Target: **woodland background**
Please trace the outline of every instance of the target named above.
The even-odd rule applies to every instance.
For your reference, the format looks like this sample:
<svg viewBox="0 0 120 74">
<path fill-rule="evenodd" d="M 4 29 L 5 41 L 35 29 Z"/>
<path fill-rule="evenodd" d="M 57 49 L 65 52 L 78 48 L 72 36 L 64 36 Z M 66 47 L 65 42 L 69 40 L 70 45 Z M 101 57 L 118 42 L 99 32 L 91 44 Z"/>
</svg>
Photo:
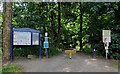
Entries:
<svg viewBox="0 0 120 74">
<path fill-rule="evenodd" d="M 81 52 L 88 54 L 93 55 L 93 48 L 95 45 L 96 51 L 96 55 L 99 56 L 105 56 L 105 52 L 104 45 L 102 41 L 102 30 L 111 30 L 111 42 L 109 48 L 109 58 L 120 59 L 120 31 L 119 33 L 120 27 L 120 2 L 78 2 L 80 3 L 74 2 L 41 2 L 37 3 L 33 2 L 14 2 L 16 3 L 12 3 L 12 24 L 14 28 L 22 28 L 27 27 L 25 28 L 30 28 L 38 30 L 41 28 L 42 42 L 42 47 L 43 45 L 45 32 L 48 32 L 49 37 L 49 41 L 50 47 L 48 53 L 49 51 L 49 56 L 53 56 L 58 54 L 64 50 L 67 49 L 71 48 L 75 48 Z M 28 54 L 39 56 L 39 46 L 14 46 L 14 56 L 19 57 L 27 57 Z M 2 36 L 3 38 L 2 31 L 3 27 L 2 23 L 3 21 L 2 17 L 3 13 L 1 11 L 0 13 L 0 49 L 2 49 Z M 45 55 L 43 46 L 42 49 L 42 55 Z"/>
</svg>

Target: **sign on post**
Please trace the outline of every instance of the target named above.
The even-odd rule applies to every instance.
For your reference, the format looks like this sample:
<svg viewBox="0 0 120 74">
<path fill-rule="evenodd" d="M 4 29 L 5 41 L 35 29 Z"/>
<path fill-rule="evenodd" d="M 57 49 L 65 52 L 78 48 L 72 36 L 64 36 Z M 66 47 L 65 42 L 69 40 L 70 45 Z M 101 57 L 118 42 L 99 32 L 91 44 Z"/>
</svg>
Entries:
<svg viewBox="0 0 120 74">
<path fill-rule="evenodd" d="M 44 46 L 47 58 L 48 58 L 48 47 L 49 49 L 48 42 L 48 36 L 47 38 L 48 34 L 46 31 L 45 36 Z"/>
<path fill-rule="evenodd" d="M 48 42 L 44 42 L 44 48 L 48 48 L 49 46 L 48 47 Z"/>
<path fill-rule="evenodd" d="M 102 34 L 103 32 L 102 36 L 103 34 L 103 40 L 106 52 L 106 60 L 107 58 L 108 49 L 109 45 L 109 42 L 111 42 L 111 30 L 103 30 Z"/>
<path fill-rule="evenodd" d="M 111 42 L 111 31 L 109 30 L 103 30 L 103 42 Z"/>
</svg>

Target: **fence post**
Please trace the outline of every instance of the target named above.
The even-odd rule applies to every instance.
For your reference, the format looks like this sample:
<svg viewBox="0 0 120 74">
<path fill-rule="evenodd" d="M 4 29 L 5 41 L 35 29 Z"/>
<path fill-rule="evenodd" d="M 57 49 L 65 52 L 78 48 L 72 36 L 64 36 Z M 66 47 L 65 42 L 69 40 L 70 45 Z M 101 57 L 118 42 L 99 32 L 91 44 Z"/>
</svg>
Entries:
<svg viewBox="0 0 120 74">
<path fill-rule="evenodd" d="M 39 39 L 39 46 L 40 44 L 39 53 L 39 58 L 41 58 L 41 37 L 40 36 L 41 32 L 41 28 L 40 27 Z"/>
<path fill-rule="evenodd" d="M 94 45 L 94 58 L 95 56 L 95 51 L 96 53 L 95 47 Z"/>
</svg>

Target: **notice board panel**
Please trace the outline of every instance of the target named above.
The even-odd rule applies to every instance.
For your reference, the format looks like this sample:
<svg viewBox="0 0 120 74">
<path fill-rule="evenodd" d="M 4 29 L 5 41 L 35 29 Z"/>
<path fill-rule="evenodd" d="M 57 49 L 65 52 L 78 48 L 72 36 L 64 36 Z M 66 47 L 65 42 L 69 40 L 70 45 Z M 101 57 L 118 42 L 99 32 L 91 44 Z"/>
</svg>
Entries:
<svg viewBox="0 0 120 74">
<path fill-rule="evenodd" d="M 39 35 L 40 37 L 39 33 L 32 33 L 32 45 L 39 45 Z"/>
<path fill-rule="evenodd" d="M 31 32 L 22 32 L 14 31 L 13 34 L 13 45 L 31 45 Z"/>
</svg>

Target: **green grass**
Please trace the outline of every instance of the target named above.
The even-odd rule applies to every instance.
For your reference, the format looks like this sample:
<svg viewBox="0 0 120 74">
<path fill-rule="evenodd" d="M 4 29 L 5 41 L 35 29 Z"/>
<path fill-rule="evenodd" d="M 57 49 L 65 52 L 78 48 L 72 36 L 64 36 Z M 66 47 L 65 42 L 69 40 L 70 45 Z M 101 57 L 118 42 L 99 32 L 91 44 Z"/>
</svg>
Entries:
<svg viewBox="0 0 120 74">
<path fill-rule="evenodd" d="M 112 64 L 116 67 L 118 67 L 118 64 Z"/>
<path fill-rule="evenodd" d="M 119 59 L 118 63 L 112 64 L 115 66 L 119 68 L 120 68 L 120 61 Z"/>
<path fill-rule="evenodd" d="M 19 67 L 15 64 L 7 64 L 9 65 L 4 64 L 2 70 L 2 72 L 21 72 L 22 68 Z M 0 70 L 0 72 L 1 72 L 1 71 Z"/>
</svg>

